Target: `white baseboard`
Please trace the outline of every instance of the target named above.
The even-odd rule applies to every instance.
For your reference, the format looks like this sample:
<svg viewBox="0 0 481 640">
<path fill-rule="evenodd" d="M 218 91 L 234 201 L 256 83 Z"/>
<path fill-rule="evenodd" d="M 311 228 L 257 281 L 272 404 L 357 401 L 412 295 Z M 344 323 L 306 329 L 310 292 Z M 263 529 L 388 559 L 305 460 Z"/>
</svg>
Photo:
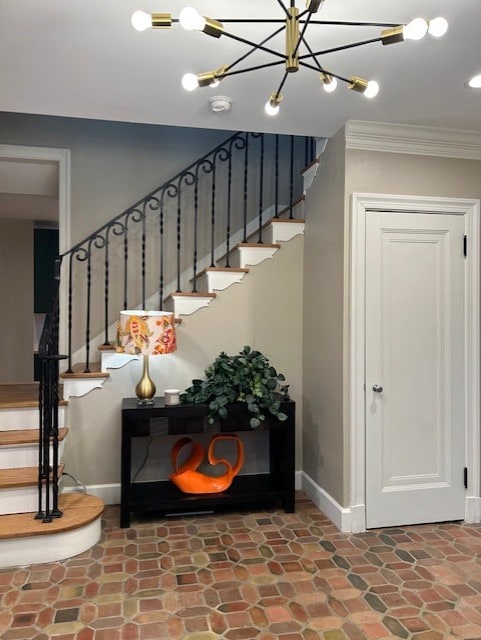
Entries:
<svg viewBox="0 0 481 640">
<path fill-rule="evenodd" d="M 120 504 L 120 483 L 115 484 L 93 485 L 86 485 L 85 488 L 87 494 L 93 495 L 103 500 L 106 505 L 115 505 Z M 80 489 L 77 485 L 72 487 L 64 487 L 61 493 L 76 493 L 80 491 Z"/>
<path fill-rule="evenodd" d="M 314 503 L 333 523 L 340 531 L 349 533 L 354 532 L 354 525 L 359 525 L 359 513 L 354 514 L 350 508 L 345 508 L 338 504 L 336 500 L 323 489 L 309 476 L 305 472 L 301 472 L 302 482 L 301 488 Z"/>
<path fill-rule="evenodd" d="M 468 523 L 477 523 L 481 522 L 481 497 L 466 497 L 465 502 L 465 521 Z"/>
</svg>

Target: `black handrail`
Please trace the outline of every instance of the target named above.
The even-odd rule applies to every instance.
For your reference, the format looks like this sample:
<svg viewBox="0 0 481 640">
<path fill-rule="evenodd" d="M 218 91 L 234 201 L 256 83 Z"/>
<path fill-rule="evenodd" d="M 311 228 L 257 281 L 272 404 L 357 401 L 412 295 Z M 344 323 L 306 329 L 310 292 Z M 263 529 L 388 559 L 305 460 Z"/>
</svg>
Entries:
<svg viewBox="0 0 481 640">
<path fill-rule="evenodd" d="M 251 237 L 262 244 L 263 227 L 268 217 L 279 217 L 283 208 L 290 219 L 294 217 L 295 203 L 302 192 L 301 170 L 314 159 L 315 144 L 312 138 L 237 132 L 124 211 L 108 221 L 87 237 L 57 258 L 56 267 L 57 295 L 45 322 L 39 346 L 41 369 L 40 393 L 39 500 L 38 517 L 48 521 L 61 514 L 58 508 L 58 387 L 59 359 L 67 359 L 67 373 L 72 373 L 74 350 L 82 347 L 85 352 L 84 372 L 90 372 L 91 337 L 103 334 L 103 345 L 109 345 L 109 330 L 120 309 L 145 307 L 148 297 L 158 293 L 158 308 L 163 309 L 166 292 L 184 292 L 188 286 L 196 294 L 203 267 L 215 267 L 222 255 L 224 266 L 229 267 L 233 243 L 246 242 Z M 62 267 L 67 277 L 66 307 L 67 355 L 59 355 L 59 293 Z M 84 328 L 79 328 L 79 316 L 84 317 Z M 265 208 L 267 202 L 271 211 L 268 215 Z"/>
</svg>

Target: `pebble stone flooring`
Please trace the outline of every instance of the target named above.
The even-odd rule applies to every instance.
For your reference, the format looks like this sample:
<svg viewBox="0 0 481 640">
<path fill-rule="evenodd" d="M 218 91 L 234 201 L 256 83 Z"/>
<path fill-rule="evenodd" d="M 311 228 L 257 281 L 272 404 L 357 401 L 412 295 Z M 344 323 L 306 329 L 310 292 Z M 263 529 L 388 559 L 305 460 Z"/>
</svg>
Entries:
<svg viewBox="0 0 481 640">
<path fill-rule="evenodd" d="M 238 640 L 255 638 L 259 640 L 379 640 L 404 638 L 410 640 L 481 639 L 481 526 L 451 523 L 374 530 L 358 535 L 342 534 L 302 493 L 298 493 L 295 515 L 276 510 L 172 518 L 134 519 L 131 529 L 119 529 L 119 507 L 107 507 L 101 542 L 86 553 L 62 562 L 0 570 L 0 639 L 43 640 L 54 638 L 61 640 Z"/>
</svg>

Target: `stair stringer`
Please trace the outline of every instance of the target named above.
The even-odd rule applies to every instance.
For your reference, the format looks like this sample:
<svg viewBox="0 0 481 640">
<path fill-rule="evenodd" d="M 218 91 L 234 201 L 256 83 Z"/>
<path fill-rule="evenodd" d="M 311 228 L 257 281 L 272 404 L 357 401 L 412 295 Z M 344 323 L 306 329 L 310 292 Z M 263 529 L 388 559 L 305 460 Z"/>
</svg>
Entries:
<svg viewBox="0 0 481 640">
<path fill-rule="evenodd" d="M 297 415 L 302 416 L 302 308 L 303 236 L 299 235 L 284 243 L 273 259 L 267 260 L 253 268 L 239 285 L 222 291 L 211 305 L 185 317 L 177 330 L 178 349 L 175 353 L 150 358 L 150 374 L 157 388 L 156 395 L 162 397 L 165 389 L 176 388 L 182 391 L 192 384 L 192 379 L 204 377 L 205 368 L 223 351 L 232 354 L 237 353 L 246 344 L 263 351 L 276 368 L 285 375 L 292 391 L 291 396 L 297 403 Z M 81 477 L 89 493 L 100 497 L 109 503 L 118 503 L 120 499 L 120 459 L 121 407 L 123 398 L 135 396 L 134 389 L 142 374 L 142 362 L 134 361 L 127 366 L 112 370 L 102 389 L 82 397 L 70 399 L 71 432 L 65 454 L 66 464 L 73 474 Z M 140 482 L 168 476 L 170 463 L 164 450 L 156 453 L 153 442 L 149 457 L 153 466 L 146 465 L 139 477 Z M 138 443 L 139 449 L 132 460 L 133 470 L 139 467 L 145 453 L 146 444 Z M 257 464 L 255 454 L 251 464 Z M 298 451 L 301 444 L 298 437 Z"/>
</svg>

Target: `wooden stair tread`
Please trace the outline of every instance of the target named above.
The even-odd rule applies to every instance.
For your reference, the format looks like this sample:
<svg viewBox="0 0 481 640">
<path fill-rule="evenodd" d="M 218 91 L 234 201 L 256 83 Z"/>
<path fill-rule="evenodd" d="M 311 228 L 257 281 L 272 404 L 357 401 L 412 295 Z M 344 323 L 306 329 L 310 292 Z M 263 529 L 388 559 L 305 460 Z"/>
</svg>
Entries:
<svg viewBox="0 0 481 640">
<path fill-rule="evenodd" d="M 78 363 L 73 366 L 71 372 L 64 372 L 59 376 L 63 379 L 88 378 L 107 378 L 111 375 L 107 372 L 101 371 L 100 366 L 101 368 L 100 362 L 90 363 L 89 367 L 90 371 L 85 373 L 86 363 Z"/>
<path fill-rule="evenodd" d="M 263 243 L 248 242 L 244 243 L 238 243 L 232 250 L 232 251 L 238 248 L 242 248 L 246 247 L 253 248 L 280 248 L 282 244 L 278 243 Z"/>
<path fill-rule="evenodd" d="M 27 429 L 23 430 L 16 430 L 0 431 L 0 446 L 23 445 L 34 444 L 38 444 L 38 429 Z M 59 429 L 59 441 L 64 440 L 68 432 L 68 427 L 63 427 Z"/>
<path fill-rule="evenodd" d="M 38 467 L 22 467 L 18 468 L 0 469 L 0 489 L 7 489 L 31 486 L 37 486 L 38 478 Z M 59 478 L 64 467 L 62 463 L 59 467 Z"/>
<path fill-rule="evenodd" d="M 169 300 L 167 299 L 172 298 L 175 296 L 182 297 L 209 297 L 214 298 L 218 295 L 216 293 L 202 292 L 198 292 L 194 293 L 192 292 L 188 293 L 184 292 L 173 292 L 167 296 L 165 300 Z"/>
<path fill-rule="evenodd" d="M 0 384 L 0 409 L 17 408 L 27 408 L 38 407 L 39 387 L 38 381 L 33 383 L 19 384 Z M 65 406 L 69 403 L 64 400 L 59 400 L 59 405 Z M 59 388 L 59 396 L 61 396 L 61 391 Z"/>
<path fill-rule="evenodd" d="M 201 278 L 204 275 L 210 272 L 219 273 L 245 273 L 245 274 L 249 273 L 249 268 L 225 267 L 207 267 L 202 270 L 198 275 L 197 273 L 197 279 Z M 193 282 L 195 278 L 191 278 L 189 282 Z"/>
<path fill-rule="evenodd" d="M 34 513 L 13 514 L 0 516 L 0 540 L 64 532 L 84 526 L 92 522 L 102 515 L 104 508 L 104 504 L 102 500 L 94 496 L 86 494 L 71 493 L 59 495 L 59 509 L 63 511 L 63 517 L 53 519 L 51 523 L 44 523 L 40 520 L 34 519 Z"/>
</svg>

